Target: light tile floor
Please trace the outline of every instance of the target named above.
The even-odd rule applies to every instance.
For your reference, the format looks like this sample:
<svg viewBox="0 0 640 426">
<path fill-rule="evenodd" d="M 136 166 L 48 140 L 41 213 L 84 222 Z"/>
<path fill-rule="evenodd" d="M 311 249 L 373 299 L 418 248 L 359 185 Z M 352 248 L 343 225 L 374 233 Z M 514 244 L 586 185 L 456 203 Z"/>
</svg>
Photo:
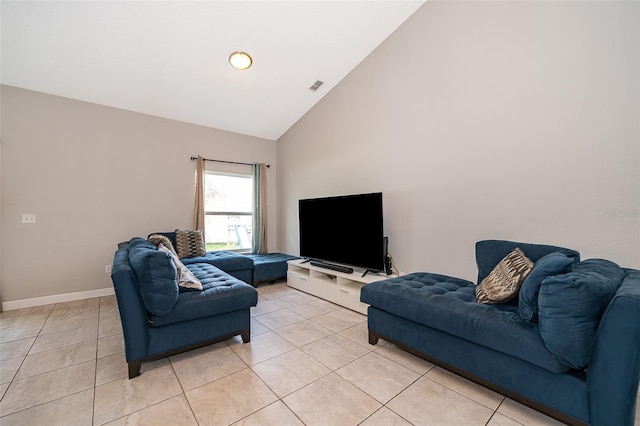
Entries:
<svg viewBox="0 0 640 426">
<path fill-rule="evenodd" d="M 238 337 L 220 343 L 143 365 L 141 377 L 128 380 L 119 316 L 115 296 L 110 296 L 5 312 L 0 317 L 0 424 L 5 425 L 230 425 L 428 425 L 554 425 L 560 423 L 503 396 L 404 352 L 382 340 L 374 346 L 368 344 L 365 316 L 292 289 L 282 282 L 258 287 L 259 303 L 252 311 L 252 341 L 244 345 Z"/>
</svg>

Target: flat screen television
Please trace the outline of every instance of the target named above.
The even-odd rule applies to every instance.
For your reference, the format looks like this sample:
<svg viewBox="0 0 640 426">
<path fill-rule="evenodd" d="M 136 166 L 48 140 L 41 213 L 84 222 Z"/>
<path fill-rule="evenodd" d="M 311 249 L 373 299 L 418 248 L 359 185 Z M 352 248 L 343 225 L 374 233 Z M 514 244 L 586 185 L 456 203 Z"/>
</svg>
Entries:
<svg viewBox="0 0 640 426">
<path fill-rule="evenodd" d="M 299 200 L 299 222 L 300 256 L 309 259 L 358 267 L 373 271 L 385 271 L 386 248 L 384 246 L 382 193 L 373 193 Z"/>
</svg>

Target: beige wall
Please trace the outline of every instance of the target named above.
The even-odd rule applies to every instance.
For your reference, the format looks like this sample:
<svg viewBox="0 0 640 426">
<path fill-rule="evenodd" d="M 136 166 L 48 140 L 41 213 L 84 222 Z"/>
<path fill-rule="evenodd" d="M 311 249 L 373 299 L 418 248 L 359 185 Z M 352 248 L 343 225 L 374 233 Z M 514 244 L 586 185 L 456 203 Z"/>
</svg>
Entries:
<svg viewBox="0 0 640 426">
<path fill-rule="evenodd" d="M 384 192 L 385 227 L 395 261 L 404 272 L 423 270 L 474 278 L 473 243 L 481 238 L 501 238 L 563 245 L 579 249 L 585 257 L 606 257 L 623 265 L 640 268 L 640 200 L 639 3 L 632 2 L 428 2 L 276 143 L 269 141 L 19 89 L 2 86 L 1 227 L 0 290 L 3 302 L 112 287 L 103 266 L 110 264 L 117 242 L 159 230 L 190 227 L 192 218 L 194 155 L 239 161 L 269 163 L 269 249 L 298 253 L 297 202 L 299 198 L 377 191 Z M 22 212 L 38 214 L 36 225 L 20 224 Z"/>
<path fill-rule="evenodd" d="M 2 223 L 2 302 L 60 294 L 111 288 L 110 276 L 104 273 L 105 265 L 110 264 L 118 242 L 157 231 L 192 228 L 195 162 L 189 157 L 199 154 L 209 158 L 246 162 L 266 162 L 271 164 L 268 174 L 269 202 L 268 248 L 276 249 L 276 173 L 275 142 L 44 94 L 2 85 Z M 21 223 L 22 213 L 37 213 L 37 223 L 29 226 Z M 222 166 L 207 162 L 207 168 L 213 170 Z M 243 172 L 250 173 L 251 169 L 244 166 Z"/>
<path fill-rule="evenodd" d="M 479 239 L 492 238 L 562 245 L 580 250 L 584 258 L 601 256 L 630 267 L 640 267 L 639 36 L 639 2 L 432 2 L 425 4 L 277 142 L 279 239 L 282 250 L 298 254 L 297 200 L 301 198 L 378 191 L 383 191 L 386 234 L 390 237 L 390 250 L 400 270 L 437 272 L 475 279 L 474 243 Z"/>
</svg>

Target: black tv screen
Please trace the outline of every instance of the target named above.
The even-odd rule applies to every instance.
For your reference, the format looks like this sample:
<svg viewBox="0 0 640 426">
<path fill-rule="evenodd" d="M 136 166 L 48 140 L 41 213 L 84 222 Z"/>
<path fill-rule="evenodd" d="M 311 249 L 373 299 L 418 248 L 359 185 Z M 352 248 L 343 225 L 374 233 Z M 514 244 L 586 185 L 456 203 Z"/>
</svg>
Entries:
<svg viewBox="0 0 640 426">
<path fill-rule="evenodd" d="M 378 271 L 384 271 L 385 255 L 384 250 L 382 193 L 370 193 L 353 195 L 299 200 L 300 256 L 309 259 L 326 261 Z"/>
</svg>

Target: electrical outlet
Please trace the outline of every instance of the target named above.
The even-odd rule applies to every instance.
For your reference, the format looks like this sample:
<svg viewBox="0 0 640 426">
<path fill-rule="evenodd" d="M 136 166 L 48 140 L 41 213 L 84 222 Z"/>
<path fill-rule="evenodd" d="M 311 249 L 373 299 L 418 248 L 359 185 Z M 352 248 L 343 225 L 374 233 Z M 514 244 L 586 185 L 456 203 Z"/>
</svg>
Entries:
<svg viewBox="0 0 640 426">
<path fill-rule="evenodd" d="M 111 273 L 112 266 L 109 263 L 107 266 L 106 264 L 104 270 L 105 274 Z"/>
<path fill-rule="evenodd" d="M 36 214 L 23 214 L 22 217 L 22 223 L 27 224 L 35 224 L 36 222 Z"/>
</svg>

